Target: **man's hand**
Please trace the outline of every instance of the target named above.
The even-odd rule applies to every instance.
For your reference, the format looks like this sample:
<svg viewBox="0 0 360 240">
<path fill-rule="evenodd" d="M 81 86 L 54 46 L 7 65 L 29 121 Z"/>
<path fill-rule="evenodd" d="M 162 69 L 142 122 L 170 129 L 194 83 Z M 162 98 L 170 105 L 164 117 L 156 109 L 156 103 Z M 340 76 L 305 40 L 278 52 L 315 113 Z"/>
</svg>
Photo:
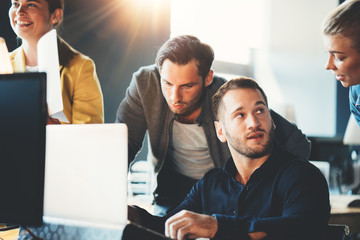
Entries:
<svg viewBox="0 0 360 240">
<path fill-rule="evenodd" d="M 249 233 L 249 236 L 251 240 L 260 240 L 266 237 L 268 235 L 264 232 L 252 232 L 254 233 Z"/>
<path fill-rule="evenodd" d="M 137 209 L 134 206 L 128 205 L 128 220 L 133 223 L 135 223 L 141 225 L 141 219 Z"/>
<path fill-rule="evenodd" d="M 198 214 L 187 210 L 183 210 L 168 219 L 165 224 L 165 235 L 171 238 L 181 240 L 191 238 L 213 238 L 218 230 L 218 225 L 215 217 L 207 215 L 202 214 Z"/>
</svg>

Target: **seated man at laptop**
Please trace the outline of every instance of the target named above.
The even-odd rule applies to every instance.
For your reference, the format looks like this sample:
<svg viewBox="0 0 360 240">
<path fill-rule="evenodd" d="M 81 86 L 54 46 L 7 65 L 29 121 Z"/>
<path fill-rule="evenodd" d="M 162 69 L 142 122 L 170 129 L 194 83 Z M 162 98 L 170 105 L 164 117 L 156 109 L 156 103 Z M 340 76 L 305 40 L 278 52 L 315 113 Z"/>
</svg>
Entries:
<svg viewBox="0 0 360 240">
<path fill-rule="evenodd" d="M 165 42 L 158 51 L 156 59 L 156 65 L 142 67 L 134 74 L 127 92 L 118 109 L 116 122 L 126 123 L 129 131 L 128 154 L 130 163 L 141 148 L 146 132 L 149 140 L 149 150 L 157 177 L 157 187 L 154 193 L 154 204 L 155 214 L 161 216 L 173 209 L 183 201 L 193 185 L 199 179 L 209 170 L 215 167 L 223 167 L 230 154 L 227 144 L 220 142 L 216 136 L 214 125 L 214 117 L 212 113 L 211 98 L 221 85 L 225 83 L 225 79 L 215 75 L 211 67 L 214 57 L 213 49 L 194 36 L 184 35 L 172 38 Z M 295 126 L 274 111 L 270 111 L 272 118 L 277 126 L 275 133 L 275 137 L 281 147 L 298 156 L 307 159 L 310 153 L 310 144 L 305 135 Z"/>
<path fill-rule="evenodd" d="M 187 197 L 176 209 L 164 217 L 152 216 L 143 209 L 136 207 L 129 207 L 129 220 L 157 231 L 164 232 L 168 236 L 175 239 L 197 238 L 230 239 L 274 239 L 278 240 L 299 239 L 323 239 L 327 226 L 330 212 L 328 188 L 325 178 L 319 170 L 309 162 L 300 160 L 297 156 L 283 150 L 274 139 L 274 132 L 276 127 L 270 114 L 266 95 L 256 82 L 249 78 L 242 77 L 225 83 L 212 98 L 216 130 L 219 140 L 228 144 L 231 154 L 223 169 L 211 169 L 205 176 L 196 183 Z"/>
</svg>

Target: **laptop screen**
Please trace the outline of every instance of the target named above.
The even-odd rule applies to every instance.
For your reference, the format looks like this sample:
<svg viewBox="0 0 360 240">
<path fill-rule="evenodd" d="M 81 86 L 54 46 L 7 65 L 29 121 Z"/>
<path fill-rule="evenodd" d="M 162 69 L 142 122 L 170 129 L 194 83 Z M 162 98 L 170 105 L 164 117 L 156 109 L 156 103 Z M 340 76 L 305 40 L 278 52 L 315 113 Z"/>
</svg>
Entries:
<svg viewBox="0 0 360 240">
<path fill-rule="evenodd" d="M 37 226 L 42 224 L 44 183 L 45 145 L 46 109 L 46 73 L 18 73 L 16 74 L 10 74 L 0 75 L 0 167 L 1 171 L 0 178 L 1 189 L 2 195 L 0 199 L 0 222 L 30 226 Z"/>
<path fill-rule="evenodd" d="M 109 227 L 123 227 L 127 221 L 127 173 L 128 169 L 127 138 L 127 126 L 123 124 L 75 124 L 47 125 L 45 184 L 44 211 L 44 222 L 61 224 Z"/>
</svg>

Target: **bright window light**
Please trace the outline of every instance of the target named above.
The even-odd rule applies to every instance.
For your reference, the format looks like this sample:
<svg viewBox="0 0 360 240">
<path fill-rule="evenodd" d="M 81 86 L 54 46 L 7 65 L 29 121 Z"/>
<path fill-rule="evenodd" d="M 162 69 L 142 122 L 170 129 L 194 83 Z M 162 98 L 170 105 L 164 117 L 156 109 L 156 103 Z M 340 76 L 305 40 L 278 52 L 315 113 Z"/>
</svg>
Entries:
<svg viewBox="0 0 360 240">
<path fill-rule="evenodd" d="M 248 64 L 250 59 L 250 49 L 259 47 L 262 41 L 263 9 L 262 5 L 263 0 L 224 0 L 220 1 L 216 0 L 171 0 L 171 38 L 178 35 L 189 34 L 196 36 L 203 42 L 207 43 L 212 46 L 215 52 L 215 60 L 241 64 Z"/>
</svg>

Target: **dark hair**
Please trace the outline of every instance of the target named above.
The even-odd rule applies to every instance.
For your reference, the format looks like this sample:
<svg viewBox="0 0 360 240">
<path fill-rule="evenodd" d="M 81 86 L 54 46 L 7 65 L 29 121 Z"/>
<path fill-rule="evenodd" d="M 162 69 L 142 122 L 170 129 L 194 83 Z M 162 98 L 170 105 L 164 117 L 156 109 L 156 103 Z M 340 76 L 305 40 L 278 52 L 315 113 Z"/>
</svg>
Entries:
<svg viewBox="0 0 360 240">
<path fill-rule="evenodd" d="M 64 0 L 46 0 L 48 3 L 49 9 L 50 13 L 52 13 L 56 10 L 55 9 L 61 8 L 59 9 L 64 10 Z"/>
<path fill-rule="evenodd" d="M 225 94 L 230 90 L 241 89 L 246 88 L 250 89 L 259 90 L 260 92 L 263 96 L 264 97 L 266 106 L 268 106 L 267 96 L 266 95 L 262 88 L 260 87 L 256 81 L 251 78 L 245 77 L 240 77 L 228 81 L 220 87 L 213 97 L 212 98 L 212 107 L 215 118 L 215 120 L 219 121 L 219 114 L 220 110 L 224 107 L 223 105 L 223 101 L 222 101 Z"/>
<path fill-rule="evenodd" d="M 360 53 L 360 0 L 347 0 L 341 4 L 328 15 L 325 20 L 323 24 L 323 34 L 328 35 L 338 35 L 338 34 L 351 39 L 353 43 L 353 47 L 357 49 Z"/>
<path fill-rule="evenodd" d="M 58 48 L 59 60 L 59 64 L 65 67 L 66 66 L 67 66 L 72 59 L 77 55 L 79 54 L 79 52 L 75 50 L 67 43 L 60 37 L 58 35 L 57 43 L 58 41 Z"/>
<path fill-rule="evenodd" d="M 160 48 L 157 54 L 156 59 L 156 63 L 159 69 L 161 69 L 163 62 L 167 59 L 176 64 L 185 65 L 195 58 L 198 64 L 198 74 L 204 79 L 208 74 L 210 70 L 212 63 L 214 59 L 214 53 L 212 48 L 208 45 L 203 43 L 197 38 L 193 36 L 189 35 L 183 35 L 176 37 L 172 38 L 165 42 Z"/>
</svg>

